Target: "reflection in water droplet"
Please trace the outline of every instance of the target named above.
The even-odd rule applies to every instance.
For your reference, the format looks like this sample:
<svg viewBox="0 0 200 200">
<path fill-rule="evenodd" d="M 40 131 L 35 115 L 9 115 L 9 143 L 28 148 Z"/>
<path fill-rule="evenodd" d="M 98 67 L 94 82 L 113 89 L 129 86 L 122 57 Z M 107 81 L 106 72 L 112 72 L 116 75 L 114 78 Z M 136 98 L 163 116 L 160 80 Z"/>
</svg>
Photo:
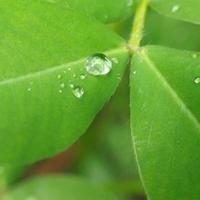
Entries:
<svg viewBox="0 0 200 200">
<path fill-rule="evenodd" d="M 79 86 L 75 86 L 72 90 L 73 95 L 78 98 L 81 98 L 84 94 L 84 89 Z"/>
<path fill-rule="evenodd" d="M 61 94 L 62 92 L 63 94 L 63 90 L 60 89 L 58 92 Z"/>
<path fill-rule="evenodd" d="M 174 13 L 177 12 L 180 8 L 180 6 L 178 5 L 173 5 L 172 9 L 170 10 Z"/>
<path fill-rule="evenodd" d="M 95 54 L 89 57 L 88 58 L 86 61 L 85 67 L 87 72 L 92 75 L 96 76 L 107 75 L 112 69 L 112 62 L 108 57 L 103 54 L 99 53 L 98 53 L 96 54 Z"/>
<path fill-rule="evenodd" d="M 138 72 L 135 71 L 133 71 L 133 75 L 134 75 Z"/>
<path fill-rule="evenodd" d="M 71 68 L 69 66 L 68 71 L 71 71 Z"/>
<path fill-rule="evenodd" d="M 194 80 L 195 85 L 196 84 L 200 84 L 200 77 L 196 77 Z"/>
</svg>

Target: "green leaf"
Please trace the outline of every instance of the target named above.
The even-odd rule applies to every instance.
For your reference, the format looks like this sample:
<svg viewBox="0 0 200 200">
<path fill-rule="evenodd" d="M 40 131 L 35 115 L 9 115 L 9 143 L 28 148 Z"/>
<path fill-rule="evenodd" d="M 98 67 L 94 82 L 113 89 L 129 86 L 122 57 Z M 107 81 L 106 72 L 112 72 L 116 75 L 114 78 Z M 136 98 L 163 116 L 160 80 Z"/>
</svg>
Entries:
<svg viewBox="0 0 200 200">
<path fill-rule="evenodd" d="M 153 8 L 158 12 L 167 16 L 170 17 L 180 20 L 186 21 L 197 24 L 200 24 L 200 14 L 199 9 L 200 11 L 200 1 L 198 0 L 150 0 L 152 8 Z M 170 28 L 169 31 L 171 31 Z"/>
<path fill-rule="evenodd" d="M 0 162 L 15 163 L 19 164 L 32 162 L 52 155 L 65 149 L 77 139 L 87 128 L 95 115 L 114 92 L 124 71 L 127 62 L 128 54 L 124 41 L 105 27 L 94 20 L 83 15 L 70 10 L 64 10 L 47 3 L 38 1 L 20 1 L 11 0 L 7 1 L 3 1 L 0 6 L 0 20 L 1 24 L 0 29 L 0 108 L 0 152 Z M 104 76 L 95 76 L 89 75 L 84 67 L 87 57 L 101 51 L 111 59 L 114 58 L 118 61 L 112 63 L 113 67 L 110 73 Z M 84 95 L 80 98 L 76 98 L 73 94 L 72 84 L 78 86 L 84 90 Z M 81 75 L 86 75 L 85 80 L 81 79 Z"/>
<path fill-rule="evenodd" d="M 149 46 L 134 55 L 132 62 L 131 83 L 131 116 L 132 130 L 135 150 L 142 179 L 148 195 L 151 200 L 175 200 L 179 199 L 184 200 L 192 199 L 193 200 L 198 200 L 200 195 L 199 185 L 200 173 L 199 169 L 200 163 L 199 157 L 200 151 L 199 145 L 200 143 L 200 109 L 199 105 L 200 87 L 200 54 L 195 52 L 183 51 L 161 47 Z"/>
<path fill-rule="evenodd" d="M 27 199 L 48 200 L 67 200 L 65 199 L 74 200 L 86 200 L 90 199 L 101 200 L 116 200 L 117 198 L 112 194 L 100 186 L 80 178 L 75 177 L 71 176 L 67 177 L 59 175 L 56 176 L 42 177 L 34 178 L 19 185 L 10 192 L 10 194 L 5 197 L 4 200 L 23 200 Z"/>
<path fill-rule="evenodd" d="M 149 10 L 146 20 L 145 28 L 144 32 L 145 32 L 143 40 L 143 45 L 148 44 L 167 46 L 175 48 L 191 50 L 195 50 L 196 51 L 200 50 L 199 44 L 200 26 L 195 24 L 190 23 L 169 18 L 163 15 L 161 15 L 151 9 Z"/>
<path fill-rule="evenodd" d="M 100 21 L 108 23 L 118 21 L 123 19 L 131 14 L 133 9 L 133 3 L 135 3 L 135 0 L 114 0 L 116 1 L 108 0 L 95 1 L 93 0 L 42 0 L 54 4 L 63 8 L 68 8 L 73 9 L 80 12 L 86 13 L 87 15 L 91 15 L 95 17 Z"/>
</svg>

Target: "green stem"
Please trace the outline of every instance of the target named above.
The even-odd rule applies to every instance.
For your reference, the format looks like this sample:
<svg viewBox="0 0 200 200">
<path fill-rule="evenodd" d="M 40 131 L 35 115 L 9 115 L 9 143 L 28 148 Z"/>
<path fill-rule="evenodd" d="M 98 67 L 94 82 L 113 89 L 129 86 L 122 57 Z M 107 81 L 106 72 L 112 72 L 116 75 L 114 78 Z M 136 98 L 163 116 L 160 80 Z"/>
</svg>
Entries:
<svg viewBox="0 0 200 200">
<path fill-rule="evenodd" d="M 143 35 L 143 30 L 145 21 L 146 13 L 149 1 L 150 0 L 140 0 L 140 2 L 136 11 L 135 18 L 134 17 L 133 27 L 131 33 L 130 39 L 129 42 L 129 46 L 131 53 L 132 53 L 140 47 L 140 43 L 142 39 Z"/>
</svg>

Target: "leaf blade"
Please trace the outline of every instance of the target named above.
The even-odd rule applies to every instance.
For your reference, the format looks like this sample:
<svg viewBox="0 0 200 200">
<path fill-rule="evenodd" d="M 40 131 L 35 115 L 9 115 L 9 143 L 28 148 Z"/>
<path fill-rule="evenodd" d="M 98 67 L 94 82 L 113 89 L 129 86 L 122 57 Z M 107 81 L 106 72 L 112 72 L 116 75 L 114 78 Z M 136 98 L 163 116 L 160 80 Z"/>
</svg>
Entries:
<svg viewBox="0 0 200 200">
<path fill-rule="evenodd" d="M 159 199 L 161 195 L 163 199 L 175 199 L 179 198 L 186 199 L 190 198 L 194 199 L 198 199 L 199 194 L 198 183 L 199 172 L 198 171 L 199 161 L 197 160 L 200 128 L 199 123 L 199 115 L 197 109 L 195 110 L 196 102 L 194 97 L 199 95 L 198 87 L 194 84 L 194 79 L 195 75 L 199 74 L 200 70 L 197 64 L 199 59 L 193 58 L 194 52 L 179 51 L 166 48 L 150 46 L 146 48 L 142 54 L 135 56 L 134 61 L 136 73 L 131 77 L 132 85 L 131 97 L 132 127 L 133 138 L 135 145 L 135 150 L 138 158 L 141 174 L 147 193 L 151 199 Z M 198 57 L 200 54 L 194 54 Z M 181 186 L 179 185 L 181 180 Z"/>
<path fill-rule="evenodd" d="M 151 6 L 158 12 L 172 18 L 189 22 L 197 24 L 200 24 L 200 16 L 199 12 L 200 4 L 198 0 L 186 1 L 188 0 L 179 0 L 175 2 L 173 1 L 175 0 L 168 0 L 170 1 L 164 0 L 159 1 L 157 0 L 151 0 Z"/>
<path fill-rule="evenodd" d="M 73 143 L 88 127 L 95 115 L 114 92 L 120 80 L 116 77 L 121 77 L 125 68 L 128 57 L 128 53 L 125 47 L 125 42 L 102 25 L 88 17 L 70 10 L 59 9 L 52 5 L 40 1 L 26 2 L 5 1 L 1 4 L 0 9 L 2 9 L 1 15 L 2 29 L 0 43 L 1 60 L 0 65 L 1 70 L 0 77 L 1 87 L 0 85 L 1 112 L 0 116 L 1 122 L 0 126 L 1 148 L 0 163 L 14 163 L 23 164 L 28 163 L 51 156 L 63 150 Z M 84 65 L 87 57 L 98 52 L 104 52 L 110 59 L 114 57 L 119 60 L 117 64 L 113 64 L 113 68 L 111 72 L 108 76 L 100 77 L 94 77 L 87 74 Z M 82 87 L 85 92 L 84 96 L 80 99 L 74 98 L 71 84 Z M 80 79 L 81 74 L 87 75 L 85 80 Z"/>
<path fill-rule="evenodd" d="M 71 0 L 61 0 L 57 2 L 53 2 L 53 4 L 59 6 L 63 8 L 69 8 L 75 10 L 79 12 L 85 13 L 94 17 L 102 22 L 106 23 L 110 23 L 115 22 L 122 20 L 128 16 L 130 16 L 132 12 L 133 6 L 135 2 L 132 0 L 116 0 L 113 4 L 113 1 L 107 0 L 98 1 L 88 0 L 75 0 L 77 1 Z M 52 3 L 52 0 L 48 2 Z"/>
</svg>

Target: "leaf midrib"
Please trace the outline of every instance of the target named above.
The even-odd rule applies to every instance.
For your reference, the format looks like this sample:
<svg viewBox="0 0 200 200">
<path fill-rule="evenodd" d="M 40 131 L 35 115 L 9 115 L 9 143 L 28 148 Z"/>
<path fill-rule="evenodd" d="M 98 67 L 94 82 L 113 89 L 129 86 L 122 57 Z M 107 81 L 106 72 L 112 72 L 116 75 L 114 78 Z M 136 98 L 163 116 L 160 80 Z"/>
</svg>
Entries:
<svg viewBox="0 0 200 200">
<path fill-rule="evenodd" d="M 148 54 L 147 50 L 145 50 L 141 52 L 141 55 L 146 63 L 156 75 L 158 79 L 161 83 L 166 89 L 175 101 L 177 104 L 182 106 L 182 111 L 184 111 L 185 112 L 187 117 L 192 121 L 195 126 L 199 131 L 200 133 L 200 123 L 196 116 L 195 115 L 186 104 L 183 100 L 177 93 L 174 89 L 169 83 L 163 75 L 157 68 L 155 64 L 150 58 Z"/>
<path fill-rule="evenodd" d="M 30 73 L 29 74 L 21 75 L 17 77 L 5 79 L 0 81 L 0 87 L 4 85 L 6 85 L 18 82 L 23 81 L 27 79 L 31 79 L 37 77 L 39 77 L 45 75 L 49 73 L 55 72 L 59 70 L 74 66 L 79 64 L 84 63 L 87 57 L 83 57 L 83 58 L 78 59 L 80 60 L 71 61 L 68 63 L 63 64 L 52 67 L 50 67 L 47 69 Z M 121 47 L 117 48 L 102 52 L 105 54 L 108 55 L 112 56 L 111 55 L 120 53 L 128 51 L 128 50 L 125 45 Z"/>
</svg>

